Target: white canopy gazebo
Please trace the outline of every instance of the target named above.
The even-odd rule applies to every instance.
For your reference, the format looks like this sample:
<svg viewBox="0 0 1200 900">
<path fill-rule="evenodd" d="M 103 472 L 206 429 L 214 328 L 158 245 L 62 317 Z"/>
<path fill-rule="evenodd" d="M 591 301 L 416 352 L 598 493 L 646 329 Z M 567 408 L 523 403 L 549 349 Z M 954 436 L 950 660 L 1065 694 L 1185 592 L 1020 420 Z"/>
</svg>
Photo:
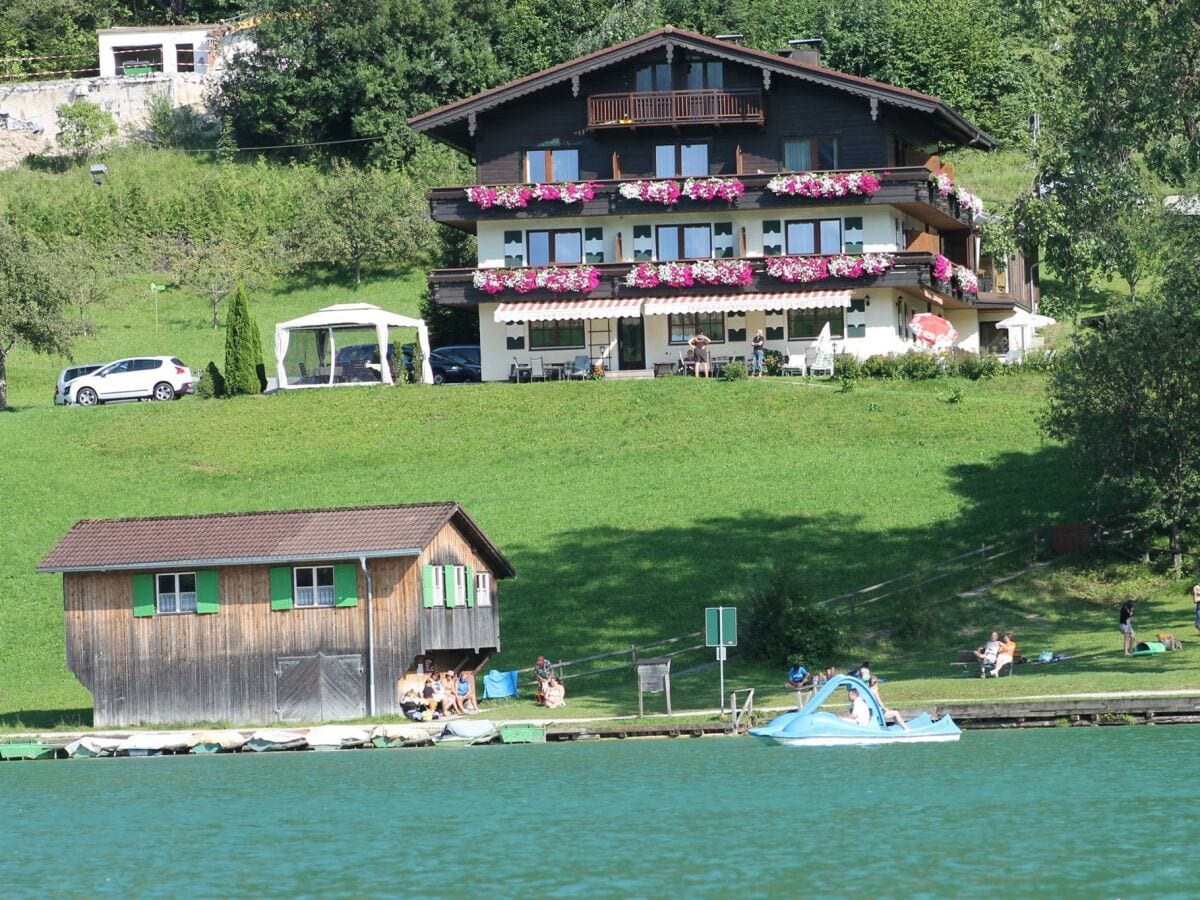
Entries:
<svg viewBox="0 0 1200 900">
<path fill-rule="evenodd" d="M 996 328 L 1008 330 L 1010 337 L 1010 351 L 1024 351 L 1030 348 L 1032 344 L 1035 330 L 1041 328 L 1056 324 L 1056 320 L 1052 317 L 1030 312 L 1018 307 L 1011 316 L 996 323 Z"/>
<path fill-rule="evenodd" d="M 402 316 L 369 304 L 339 304 L 324 308 L 312 314 L 277 324 L 275 330 L 275 350 L 279 389 L 334 385 L 394 383 L 388 359 L 395 351 L 389 342 L 389 328 L 416 328 L 422 359 L 421 381 L 432 384 L 428 330 L 423 320 Z"/>
</svg>

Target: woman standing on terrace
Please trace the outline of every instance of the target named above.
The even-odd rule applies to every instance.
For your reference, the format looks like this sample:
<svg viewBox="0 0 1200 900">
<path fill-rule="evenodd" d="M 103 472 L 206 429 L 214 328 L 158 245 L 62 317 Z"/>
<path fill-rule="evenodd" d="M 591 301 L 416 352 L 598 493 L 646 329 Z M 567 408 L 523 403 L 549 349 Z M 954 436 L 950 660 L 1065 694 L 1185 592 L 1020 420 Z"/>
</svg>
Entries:
<svg viewBox="0 0 1200 900">
<path fill-rule="evenodd" d="M 712 341 L 701 329 L 697 328 L 693 336 L 688 342 L 695 360 L 695 373 L 698 378 L 703 370 L 703 377 L 710 377 L 709 358 L 709 346 Z"/>
</svg>

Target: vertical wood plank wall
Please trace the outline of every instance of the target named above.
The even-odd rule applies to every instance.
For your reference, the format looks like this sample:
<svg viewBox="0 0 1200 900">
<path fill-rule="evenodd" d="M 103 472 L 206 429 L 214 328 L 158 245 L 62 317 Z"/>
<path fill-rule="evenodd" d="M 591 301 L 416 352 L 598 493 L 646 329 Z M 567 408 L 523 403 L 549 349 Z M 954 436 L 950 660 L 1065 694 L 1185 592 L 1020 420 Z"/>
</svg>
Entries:
<svg viewBox="0 0 1200 900">
<path fill-rule="evenodd" d="M 218 614 L 163 614 L 135 619 L 132 608 L 132 573 L 64 573 L 64 594 L 67 665 L 94 697 L 94 723 L 98 726 L 216 722 L 239 724 L 267 723 L 276 720 L 276 658 L 292 656 L 361 654 L 366 664 L 366 581 L 359 568 L 358 606 L 345 608 L 299 608 L 283 611 L 270 610 L 269 566 L 233 566 L 219 569 L 220 601 Z M 429 650 L 494 650 L 499 648 L 498 592 L 493 581 L 491 608 L 423 609 L 421 565 L 472 565 L 476 571 L 491 571 L 453 525 L 447 524 L 420 557 L 368 559 L 373 585 L 377 714 L 398 714 L 397 678 L 414 668 L 416 658 Z"/>
</svg>

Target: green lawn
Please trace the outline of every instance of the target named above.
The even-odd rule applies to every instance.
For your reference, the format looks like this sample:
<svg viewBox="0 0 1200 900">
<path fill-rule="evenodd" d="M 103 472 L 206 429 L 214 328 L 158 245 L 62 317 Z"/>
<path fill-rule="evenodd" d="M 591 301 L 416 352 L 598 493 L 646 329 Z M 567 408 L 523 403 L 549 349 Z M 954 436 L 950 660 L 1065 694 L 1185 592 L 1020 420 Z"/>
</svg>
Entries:
<svg viewBox="0 0 1200 900">
<path fill-rule="evenodd" d="M 1045 382 L 1033 375 L 960 383 L 962 402 L 949 403 L 950 383 L 861 382 L 848 394 L 832 383 L 769 379 L 732 383 L 675 378 L 652 381 L 306 391 L 229 401 L 120 404 L 92 409 L 54 408 L 50 401 L 58 360 L 18 354 L 10 370 L 15 411 L 0 417 L 0 454 L 7 462 L 0 532 L 6 536 L 0 574 L 0 725 L 85 721 L 90 699 L 64 668 L 60 578 L 32 573 L 40 558 L 78 518 L 456 499 L 463 503 L 514 562 L 520 577 L 501 586 L 503 652 L 494 662 L 500 669 L 528 666 L 539 652 L 564 660 L 699 630 L 704 606 L 747 583 L 775 560 L 796 566 L 815 597 L 863 586 L 1055 516 L 1078 516 L 1084 487 L 1061 449 L 1043 442 L 1036 424 Z M 1057 597 L 1053 616 L 1037 618 L 1038 587 L 1002 602 L 1030 612 L 947 611 L 946 623 L 923 651 L 894 647 L 867 619 L 837 664 L 871 651 L 894 699 L 973 696 L 978 690 L 1011 691 L 1040 682 L 1023 676 L 998 685 L 947 678 L 947 652 L 973 643 L 993 623 L 1016 623 L 1024 647 L 1091 653 L 1114 644 L 1110 608 L 1091 598 L 1075 614 Z M 206 326 L 203 301 L 174 300 L 167 292 L 154 335 L 152 305 L 129 305 L 103 312 L 98 335 L 81 343 L 76 357 L 103 359 L 136 352 L 178 353 L 194 366 L 221 356 L 222 336 Z M 365 298 L 402 312 L 413 310 L 420 279 L 412 276 L 373 282 L 356 293 L 329 286 L 256 297 L 255 310 L 265 333 L 274 321 L 343 300 Z M 631 675 L 624 672 L 572 681 L 568 715 L 628 714 L 637 708 Z M 1080 662 L 1051 667 L 1055 686 L 1084 691 L 1089 683 L 1117 684 L 1127 662 Z M 710 667 L 676 679 L 676 708 L 716 705 L 718 673 Z M 732 660 L 729 687 L 773 688 L 780 673 Z M 1192 678 L 1171 658 L 1133 667 L 1139 673 L 1167 669 L 1145 683 L 1173 686 Z M 676 672 L 711 659 L 710 651 L 678 658 Z"/>
</svg>

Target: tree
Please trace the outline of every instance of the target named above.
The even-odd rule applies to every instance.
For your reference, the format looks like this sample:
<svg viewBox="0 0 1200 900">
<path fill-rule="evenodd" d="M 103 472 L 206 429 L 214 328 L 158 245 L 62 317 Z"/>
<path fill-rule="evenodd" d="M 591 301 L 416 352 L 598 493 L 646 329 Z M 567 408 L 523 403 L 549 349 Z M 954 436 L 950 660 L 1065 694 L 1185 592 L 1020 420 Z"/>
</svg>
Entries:
<svg viewBox="0 0 1200 900">
<path fill-rule="evenodd" d="M 70 103 L 60 105 L 57 109 L 57 117 L 59 132 L 57 139 L 60 145 L 78 160 L 84 160 L 91 156 L 105 141 L 116 135 L 117 127 L 114 117 L 108 112 L 82 98 L 78 98 Z"/>
<path fill-rule="evenodd" d="M 159 255 L 165 266 L 179 282 L 208 299 L 212 308 L 211 324 L 213 329 L 220 328 L 219 311 L 221 302 L 238 283 L 258 286 L 269 280 L 275 273 L 279 265 L 278 256 L 269 238 L 252 236 L 232 228 L 225 232 L 204 236 L 196 235 L 186 229 L 159 239 L 158 244 Z"/>
<path fill-rule="evenodd" d="M 411 266 L 422 264 L 428 260 L 436 233 L 423 196 L 423 189 L 404 176 L 374 167 L 359 169 L 340 161 L 335 163 L 331 175 L 319 192 L 306 220 L 300 224 L 292 240 L 302 258 L 325 264 L 350 266 L 356 285 L 361 283 L 364 262 L 385 261 Z"/>
<path fill-rule="evenodd" d="M 1049 405 L 1043 425 L 1049 435 L 1065 443 L 1081 467 L 1094 473 L 1096 507 L 1104 512 L 1130 514 L 1146 525 L 1167 530 L 1176 574 L 1182 566 L 1181 535 L 1200 505 L 1200 444 L 1194 439 L 1194 424 L 1200 416 L 1200 354 L 1200 274 L 1191 262 L 1200 248 L 1200 226 L 1187 222 L 1176 226 L 1183 233 L 1174 244 L 1162 288 L 1142 303 L 1111 314 L 1104 332 L 1079 334 L 1071 347 L 1061 354 L 1049 388 Z"/>
<path fill-rule="evenodd" d="M 244 287 L 239 284 L 234 293 L 227 317 L 226 328 L 224 386 L 226 396 L 262 393 L 258 370 L 262 363 L 262 341 L 252 314 Z"/>
<path fill-rule="evenodd" d="M 748 657 L 780 666 L 795 658 L 806 661 L 810 666 L 817 661 L 828 658 L 837 652 L 841 637 L 840 626 L 830 610 L 814 603 L 807 597 L 794 571 L 777 565 L 773 566 L 765 581 L 751 589 L 738 604 L 744 609 L 743 644 Z"/>
<path fill-rule="evenodd" d="M 70 299 L 67 291 L 41 259 L 27 238 L 18 234 L 6 225 L 0 224 L 0 411 L 7 409 L 7 362 L 9 354 L 20 344 L 38 353 L 65 355 L 69 353 L 76 330 L 68 315 Z"/>
</svg>

